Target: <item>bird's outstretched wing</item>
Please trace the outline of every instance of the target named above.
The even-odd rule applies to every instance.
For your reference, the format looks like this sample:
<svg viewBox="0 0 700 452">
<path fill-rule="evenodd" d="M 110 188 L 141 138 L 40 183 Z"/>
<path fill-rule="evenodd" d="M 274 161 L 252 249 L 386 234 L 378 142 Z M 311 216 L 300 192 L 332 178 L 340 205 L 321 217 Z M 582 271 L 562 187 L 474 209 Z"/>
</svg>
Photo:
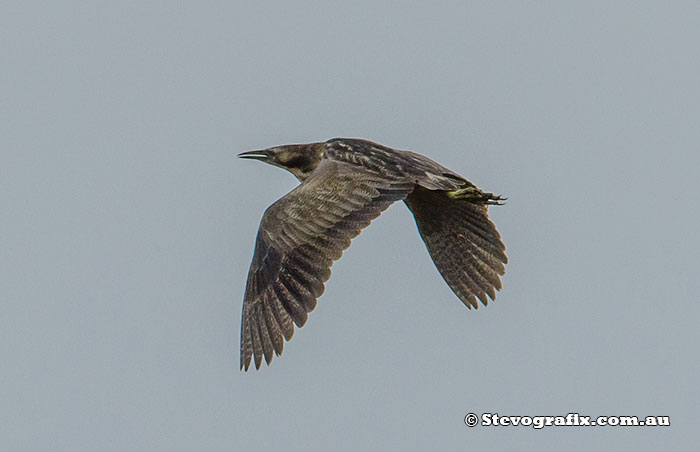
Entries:
<svg viewBox="0 0 700 452">
<path fill-rule="evenodd" d="M 477 298 L 486 306 L 489 297 L 495 300 L 495 290 L 501 290 L 500 276 L 505 273 L 504 265 L 507 261 L 505 247 L 495 226 L 488 218 L 486 205 L 498 203 L 501 198 L 488 193 L 483 193 L 471 184 L 465 181 L 467 188 L 453 192 L 427 190 L 419 186 L 404 200 L 413 213 L 421 236 L 424 241 L 433 261 L 447 284 L 468 308 L 478 308 Z"/>
<path fill-rule="evenodd" d="M 414 183 L 397 175 L 393 177 L 366 171 L 358 171 L 358 167 L 349 163 L 324 159 L 309 178 L 266 210 L 258 232 L 254 254 L 248 276 L 242 313 L 240 366 L 247 371 L 254 357 L 255 367 L 259 369 L 263 358 L 269 364 L 274 354 L 281 355 L 285 341 L 292 337 L 295 323 L 299 328 L 305 324 L 308 313 L 315 308 L 317 299 L 324 290 L 324 284 L 330 277 L 331 264 L 339 258 L 355 236 L 394 201 L 405 199 L 414 188 Z"/>
</svg>

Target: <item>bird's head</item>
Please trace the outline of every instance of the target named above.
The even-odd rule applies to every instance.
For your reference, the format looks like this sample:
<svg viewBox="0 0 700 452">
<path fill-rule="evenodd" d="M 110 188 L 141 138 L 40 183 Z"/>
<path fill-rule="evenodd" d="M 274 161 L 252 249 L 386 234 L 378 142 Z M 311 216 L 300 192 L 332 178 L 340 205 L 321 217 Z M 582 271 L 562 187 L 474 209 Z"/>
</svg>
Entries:
<svg viewBox="0 0 700 452">
<path fill-rule="evenodd" d="M 284 145 L 262 150 L 249 151 L 238 154 L 238 157 L 261 160 L 266 163 L 286 169 L 301 181 L 307 178 L 320 162 L 324 143 L 313 143 L 309 144 L 304 144 Z"/>
</svg>

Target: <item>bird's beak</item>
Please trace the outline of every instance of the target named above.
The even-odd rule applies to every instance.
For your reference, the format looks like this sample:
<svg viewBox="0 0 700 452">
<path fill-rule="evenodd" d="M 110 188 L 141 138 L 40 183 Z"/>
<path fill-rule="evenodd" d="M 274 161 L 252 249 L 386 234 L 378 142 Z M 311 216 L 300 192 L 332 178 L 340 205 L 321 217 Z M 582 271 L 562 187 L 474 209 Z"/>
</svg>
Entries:
<svg viewBox="0 0 700 452">
<path fill-rule="evenodd" d="M 264 161 L 269 160 L 270 156 L 267 150 L 256 150 L 252 151 L 249 151 L 238 154 L 238 157 L 242 158 L 255 159 Z"/>
</svg>

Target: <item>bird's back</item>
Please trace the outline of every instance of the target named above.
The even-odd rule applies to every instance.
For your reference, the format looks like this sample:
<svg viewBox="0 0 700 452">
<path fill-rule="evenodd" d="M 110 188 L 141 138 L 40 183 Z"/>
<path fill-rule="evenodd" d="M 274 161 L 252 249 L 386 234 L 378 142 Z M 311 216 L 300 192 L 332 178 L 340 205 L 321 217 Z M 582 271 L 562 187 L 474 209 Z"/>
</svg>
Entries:
<svg viewBox="0 0 700 452">
<path fill-rule="evenodd" d="M 409 151 L 404 151 L 391 148 L 367 140 L 342 138 L 335 138 L 326 142 L 324 150 L 324 157 L 331 160 L 348 163 L 356 166 L 358 172 L 366 172 L 384 176 L 388 178 L 404 178 L 430 190 L 456 190 L 468 182 L 463 177 L 425 156 Z"/>
</svg>

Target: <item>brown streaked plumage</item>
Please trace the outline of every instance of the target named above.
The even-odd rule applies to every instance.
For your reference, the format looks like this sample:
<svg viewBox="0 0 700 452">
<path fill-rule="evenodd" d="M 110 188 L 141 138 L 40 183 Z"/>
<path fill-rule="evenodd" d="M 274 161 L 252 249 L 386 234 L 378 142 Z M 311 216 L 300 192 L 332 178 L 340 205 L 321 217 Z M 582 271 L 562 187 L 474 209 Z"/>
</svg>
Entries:
<svg viewBox="0 0 700 452">
<path fill-rule="evenodd" d="M 495 227 L 487 215 L 487 205 L 499 205 L 502 197 L 483 192 L 464 178 L 424 156 L 411 152 L 392 149 L 369 141 L 357 139 L 333 139 L 326 142 L 284 146 L 242 153 L 240 157 L 257 159 L 288 170 L 302 183 L 268 208 L 261 221 L 245 291 L 241 329 L 241 369 L 249 370 L 252 358 L 258 370 L 264 357 L 269 366 L 274 354 L 281 355 L 285 339 L 290 340 L 296 327 L 303 326 L 324 290 L 324 284 L 330 277 L 332 263 L 339 258 L 355 236 L 393 202 L 403 200 L 414 215 L 419 231 L 438 270 L 452 290 L 468 308 L 478 308 L 478 299 L 485 305 L 501 287 L 500 276 L 505 273 L 505 248 Z"/>
</svg>

